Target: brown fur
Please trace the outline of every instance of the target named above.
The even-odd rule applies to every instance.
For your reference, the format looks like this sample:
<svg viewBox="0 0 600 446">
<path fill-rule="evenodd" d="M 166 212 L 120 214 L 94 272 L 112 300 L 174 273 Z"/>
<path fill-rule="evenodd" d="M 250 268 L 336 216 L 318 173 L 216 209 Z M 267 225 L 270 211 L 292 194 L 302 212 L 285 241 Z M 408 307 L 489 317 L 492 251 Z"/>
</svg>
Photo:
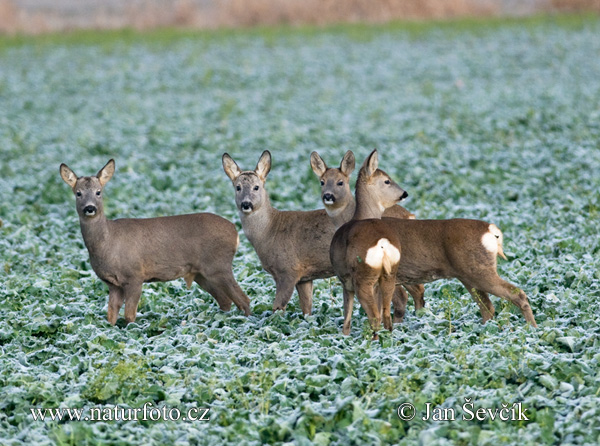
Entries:
<svg viewBox="0 0 600 446">
<path fill-rule="evenodd" d="M 102 189 L 114 173 L 114 160 L 110 162 L 93 177 L 78 177 L 63 163 L 59 169 L 63 180 L 70 185 L 75 193 L 82 234 L 89 253 L 92 267 L 96 273 L 109 287 L 108 321 L 115 325 L 121 306 L 124 302 L 126 322 L 135 322 L 143 282 L 168 281 L 183 277 L 189 287 L 194 280 L 215 298 L 222 310 L 229 311 L 232 300 L 246 315 L 250 314 L 249 300 L 233 277 L 232 263 L 238 244 L 238 236 L 235 226 L 230 222 L 214 214 L 204 213 L 142 219 L 126 219 L 108 220 L 103 212 Z M 94 215 L 86 214 L 86 206 L 93 206 L 96 210 Z"/>
<path fill-rule="evenodd" d="M 339 168 L 329 168 L 317 152 L 311 152 L 311 166 L 313 171 L 319 178 L 321 185 L 321 197 L 326 211 L 337 229 L 352 219 L 356 209 L 356 203 L 350 187 L 350 176 L 355 166 L 355 159 L 352 151 L 347 151 L 340 163 Z M 395 289 L 392 301 L 394 309 L 394 323 L 399 323 L 403 321 L 408 297 L 402 286 L 398 285 Z M 424 307 L 424 288 L 422 284 L 403 284 L 413 298 L 416 310 Z M 415 215 L 400 205 L 394 205 L 384 210 L 383 216 L 392 218 L 415 219 Z"/>
<path fill-rule="evenodd" d="M 285 310 L 295 287 L 298 292 L 301 310 L 305 314 L 310 314 L 312 310 L 312 280 L 333 276 L 333 269 L 329 257 L 329 247 L 335 228 L 324 210 L 302 211 L 280 211 L 272 207 L 264 185 L 271 166 L 271 154 L 266 150 L 262 155 L 254 171 L 241 171 L 233 159 L 227 154 L 223 154 L 223 166 L 226 173 L 233 183 L 236 194 L 236 201 L 244 233 L 256 251 L 263 268 L 274 277 L 276 285 L 276 294 L 273 306 L 273 310 Z M 252 204 L 250 212 L 243 212 L 243 203 Z"/>
</svg>

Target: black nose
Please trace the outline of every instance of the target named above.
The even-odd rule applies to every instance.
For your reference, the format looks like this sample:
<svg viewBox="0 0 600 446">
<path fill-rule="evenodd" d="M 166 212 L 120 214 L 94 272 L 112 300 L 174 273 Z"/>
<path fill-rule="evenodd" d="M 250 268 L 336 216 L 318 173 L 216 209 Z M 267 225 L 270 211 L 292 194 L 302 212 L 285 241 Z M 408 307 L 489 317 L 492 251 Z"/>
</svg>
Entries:
<svg viewBox="0 0 600 446">
<path fill-rule="evenodd" d="M 402 200 L 406 198 L 408 195 L 409 194 L 405 191 L 404 191 L 400 199 Z"/>
<path fill-rule="evenodd" d="M 87 205 L 83 210 L 84 214 L 92 214 L 96 213 L 97 209 L 96 207 L 92 205 Z"/>
<path fill-rule="evenodd" d="M 329 201 L 333 202 L 335 201 L 335 197 L 331 193 L 327 193 L 323 195 L 323 201 Z"/>
<path fill-rule="evenodd" d="M 242 210 L 251 210 L 253 207 L 252 203 L 247 201 L 245 201 L 241 203 L 241 206 Z"/>
</svg>

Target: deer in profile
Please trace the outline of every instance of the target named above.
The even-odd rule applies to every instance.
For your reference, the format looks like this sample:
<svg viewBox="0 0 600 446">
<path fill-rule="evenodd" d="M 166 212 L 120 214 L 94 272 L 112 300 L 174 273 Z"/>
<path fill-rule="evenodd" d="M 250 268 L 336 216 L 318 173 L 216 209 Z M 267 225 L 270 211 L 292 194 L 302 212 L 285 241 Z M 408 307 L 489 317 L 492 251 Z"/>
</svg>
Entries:
<svg viewBox="0 0 600 446">
<path fill-rule="evenodd" d="M 380 219 L 383 209 L 389 208 L 408 195 L 385 173 L 377 168 L 377 152 L 373 151 L 363 164 L 359 172 L 356 185 L 356 205 L 354 214 L 351 220 L 340 227 L 334 235 L 330 248 L 330 258 L 335 272 L 342 284 L 343 292 L 344 323 L 343 328 L 344 334 L 349 335 L 353 302 L 355 293 L 367 315 L 373 331 L 373 339 L 377 339 L 379 327 L 382 321 L 385 328 L 391 331 L 393 326 L 390 311 L 392 298 L 396 284 L 396 277 L 401 257 L 401 245 L 395 230 Z"/>
<path fill-rule="evenodd" d="M 329 257 L 329 247 L 335 228 L 324 210 L 300 211 L 279 211 L 272 206 L 265 188 L 266 179 L 271 167 L 271 155 L 269 151 L 263 151 L 254 171 L 242 171 L 231 157 L 226 152 L 222 158 L 224 171 L 233 183 L 235 194 L 235 200 L 244 233 L 256 251 L 263 268 L 275 279 L 276 291 L 273 310 L 284 310 L 289 302 L 295 287 L 298 293 L 301 309 L 304 314 L 311 314 L 312 300 L 313 280 L 333 276 L 333 269 Z"/>
<path fill-rule="evenodd" d="M 326 210 L 336 229 L 351 220 L 354 215 L 356 207 L 354 196 L 350 188 L 350 176 L 355 167 L 355 158 L 353 152 L 348 150 L 342 159 L 339 168 L 330 168 L 316 151 L 311 153 L 311 168 L 320 180 L 321 190 L 321 198 Z M 395 289 L 392 301 L 394 305 L 394 323 L 403 322 L 406 305 L 408 298 L 402 286 L 397 285 Z M 404 286 L 409 292 L 413 298 L 416 310 L 424 307 L 424 288 L 422 284 L 405 284 Z M 384 210 L 383 216 L 392 218 L 415 219 L 414 215 L 400 205 L 394 205 Z"/>
<path fill-rule="evenodd" d="M 229 311 L 232 301 L 246 316 L 250 314 L 249 300 L 235 280 L 232 271 L 232 261 L 239 243 L 237 231 L 234 225 L 226 219 L 210 213 L 203 213 L 140 219 L 106 219 L 103 208 L 103 189 L 115 172 L 115 162 L 111 159 L 96 175 L 79 177 L 64 163 L 60 165 L 60 176 L 71 187 L 76 199 L 76 206 L 83 238 L 89 253 L 91 265 L 98 277 L 106 283 L 109 289 L 108 320 L 111 325 L 116 323 L 120 309 L 125 303 L 125 318 L 127 322 L 135 321 L 143 283 L 169 281 L 183 277 L 189 289 L 194 281 L 215 298 L 222 311 Z"/>
<path fill-rule="evenodd" d="M 526 321 L 534 327 L 537 325 L 526 295 L 520 288 L 500 278 L 497 273 L 497 256 L 506 259 L 503 252 L 503 234 L 497 226 L 480 220 L 459 219 L 439 220 L 407 220 L 382 218 L 381 224 L 394 231 L 401 248 L 402 258 L 398 263 L 397 280 L 404 284 L 426 283 L 440 279 L 456 278 L 465 286 L 480 309 L 483 324 L 494 316 L 495 310 L 488 294 L 493 294 L 513 303 L 520 309 Z M 365 212 L 360 211 L 362 217 L 381 218 L 382 210 L 372 198 L 381 192 L 381 185 L 376 182 L 356 182 L 357 208 L 362 196 L 366 197 Z M 332 258 L 339 255 L 339 251 L 348 248 L 338 245 L 333 239 L 331 249 Z M 367 166 L 372 156 L 377 165 L 376 150 L 366 160 Z M 344 334 L 349 332 L 350 324 L 344 321 Z"/>
</svg>

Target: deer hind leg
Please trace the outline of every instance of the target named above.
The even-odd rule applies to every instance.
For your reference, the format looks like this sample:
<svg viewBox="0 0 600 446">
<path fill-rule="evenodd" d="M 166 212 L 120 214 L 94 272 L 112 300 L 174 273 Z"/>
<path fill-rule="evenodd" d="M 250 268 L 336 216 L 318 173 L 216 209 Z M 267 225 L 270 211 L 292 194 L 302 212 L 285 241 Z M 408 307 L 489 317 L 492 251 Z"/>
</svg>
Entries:
<svg viewBox="0 0 600 446">
<path fill-rule="evenodd" d="M 405 314 L 408 298 L 406 292 L 401 285 L 397 285 L 394 290 L 392 299 L 394 310 L 394 314 L 393 323 L 399 323 L 403 322 Z"/>
<path fill-rule="evenodd" d="M 296 289 L 298 293 L 300 305 L 302 311 L 304 315 L 310 315 L 312 311 L 313 285 L 313 281 L 309 281 L 305 282 L 300 282 L 296 284 Z"/>
<path fill-rule="evenodd" d="M 247 316 L 251 314 L 250 307 L 250 301 L 246 294 L 244 293 L 235 279 L 231 271 L 222 271 L 222 272 L 211 274 L 210 278 L 197 274 L 195 279 L 198 284 L 210 294 L 214 297 L 222 311 L 230 311 L 232 302 Z"/>
<path fill-rule="evenodd" d="M 381 315 L 383 323 L 385 329 L 392 331 L 393 327 L 391 316 L 391 304 L 396 287 L 395 280 L 395 270 L 390 274 L 383 274 L 379 280 L 379 288 L 381 296 L 380 299 L 380 303 L 382 307 L 382 311 Z"/>
<path fill-rule="evenodd" d="M 425 303 L 424 300 L 424 288 L 423 284 L 415 284 L 417 285 L 409 284 L 403 285 L 413 298 L 414 303 L 415 307 L 415 310 L 420 310 L 418 309 L 424 308 Z"/>
<path fill-rule="evenodd" d="M 381 306 L 374 292 L 374 284 L 372 280 L 362 280 L 358 283 L 355 283 L 354 287 L 359 301 L 367 315 L 373 332 L 373 340 L 378 340 L 378 333 L 381 323 Z"/>
<path fill-rule="evenodd" d="M 115 325 L 116 321 L 117 321 L 119 312 L 123 304 L 124 300 L 123 289 L 114 285 L 109 284 L 109 293 L 108 312 L 107 317 L 108 321 L 111 325 Z"/>
<path fill-rule="evenodd" d="M 123 286 L 123 293 L 125 304 L 125 318 L 128 323 L 134 322 L 136 318 L 137 310 L 142 290 L 142 282 L 133 282 Z"/>
<path fill-rule="evenodd" d="M 495 309 L 491 301 L 487 292 L 477 289 L 468 283 L 462 282 L 465 287 L 471 295 L 473 300 L 478 304 L 482 318 L 482 323 L 485 324 L 489 320 L 493 318 L 495 313 Z"/>
<path fill-rule="evenodd" d="M 349 290 L 344 287 L 343 290 L 343 310 L 344 314 L 343 333 L 345 335 L 350 335 L 351 321 L 353 309 L 354 295 L 354 291 Z"/>
<path fill-rule="evenodd" d="M 537 328 L 537 324 L 535 320 L 534 316 L 526 295 L 520 288 L 502 279 L 497 275 L 495 281 L 484 287 L 479 287 L 477 288 L 505 299 L 511 302 L 519 308 L 527 322 L 531 324 L 532 326 Z"/>
</svg>

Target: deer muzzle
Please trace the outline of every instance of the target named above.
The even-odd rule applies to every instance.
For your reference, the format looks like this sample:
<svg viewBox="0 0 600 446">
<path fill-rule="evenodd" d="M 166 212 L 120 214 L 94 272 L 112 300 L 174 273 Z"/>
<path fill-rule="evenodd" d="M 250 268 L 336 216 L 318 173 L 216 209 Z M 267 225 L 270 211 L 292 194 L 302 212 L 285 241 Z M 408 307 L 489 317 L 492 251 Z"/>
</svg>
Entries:
<svg viewBox="0 0 600 446">
<path fill-rule="evenodd" d="M 322 198 L 325 205 L 330 205 L 334 204 L 335 200 L 335 196 L 333 194 L 329 193 L 325 193 Z"/>
<path fill-rule="evenodd" d="M 96 215 L 97 211 L 97 210 L 96 206 L 90 205 L 88 205 L 83 208 L 83 214 L 86 216 L 91 217 Z"/>
<path fill-rule="evenodd" d="M 247 201 L 243 201 L 240 206 L 243 213 L 248 213 L 252 212 L 253 208 L 253 204 L 251 202 Z"/>
</svg>

